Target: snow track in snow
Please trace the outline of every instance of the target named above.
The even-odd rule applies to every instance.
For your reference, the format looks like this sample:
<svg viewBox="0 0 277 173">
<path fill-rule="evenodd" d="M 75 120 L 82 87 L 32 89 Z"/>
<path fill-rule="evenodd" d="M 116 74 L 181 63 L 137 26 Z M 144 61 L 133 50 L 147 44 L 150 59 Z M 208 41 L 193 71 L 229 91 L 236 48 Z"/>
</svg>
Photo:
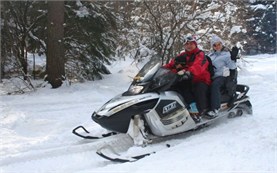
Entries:
<svg viewBox="0 0 277 173">
<path fill-rule="evenodd" d="M 107 161 L 96 154 L 96 150 L 106 145 L 112 146 L 116 151 L 124 153 L 124 155 L 129 155 L 143 153 L 143 152 L 158 151 L 166 149 L 168 146 L 173 147 L 181 143 L 184 139 L 189 137 L 192 135 L 196 135 L 202 131 L 201 129 L 195 131 L 191 131 L 179 134 L 155 139 L 152 144 L 150 144 L 145 148 L 133 146 L 133 141 L 128 135 L 122 134 L 115 135 L 108 137 L 96 140 L 87 140 L 83 139 L 78 142 L 71 144 L 67 144 L 63 146 L 59 147 L 54 147 L 41 149 L 37 149 L 33 151 L 24 152 L 19 155 L 15 154 L 0 160 L 0 169 L 4 172 L 12 172 L 13 167 L 17 167 L 17 170 L 23 170 L 24 173 L 24 168 L 28 167 L 32 167 L 34 172 L 51 172 L 57 170 L 61 170 L 64 172 L 71 171 L 75 172 L 77 168 L 82 169 L 86 166 L 93 167 L 91 166 L 100 167 L 105 166 L 109 164 L 116 164 L 112 162 Z M 82 166 L 79 168 L 76 164 Z"/>
<path fill-rule="evenodd" d="M 29 151 L 31 152 L 26 152 L 19 155 L 16 154 L 5 159 L 1 159 L 0 166 L 2 170 L 7 170 L 12 167 L 16 164 L 18 166 L 22 165 L 23 168 L 26 164 L 31 165 L 41 165 L 41 168 L 44 167 L 43 170 L 50 169 L 49 171 L 53 170 L 57 170 L 56 166 L 60 167 L 61 166 L 70 167 L 71 164 L 75 164 L 79 161 L 83 159 L 94 158 L 88 162 L 94 163 L 96 158 L 100 160 L 99 156 L 95 154 L 96 150 L 102 146 L 109 144 L 110 145 L 116 147 L 120 150 L 128 149 L 125 146 L 131 146 L 133 142 L 130 137 L 124 134 L 120 134 L 98 140 L 83 140 L 75 144 L 64 146 L 46 149 L 39 150 L 35 152 Z M 49 162 L 46 160 L 57 160 L 54 162 L 59 165 L 51 165 L 43 164 Z"/>
</svg>

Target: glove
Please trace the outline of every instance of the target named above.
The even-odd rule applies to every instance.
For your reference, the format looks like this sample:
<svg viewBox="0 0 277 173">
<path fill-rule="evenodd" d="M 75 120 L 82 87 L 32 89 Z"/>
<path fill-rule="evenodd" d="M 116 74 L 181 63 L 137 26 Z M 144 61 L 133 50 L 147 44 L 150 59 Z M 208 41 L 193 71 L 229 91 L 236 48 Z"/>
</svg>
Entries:
<svg viewBox="0 0 277 173">
<path fill-rule="evenodd" d="M 186 63 L 186 56 L 184 55 L 179 55 L 181 56 L 177 56 L 174 60 L 175 65 L 182 64 L 180 65 L 185 65 Z"/>
<path fill-rule="evenodd" d="M 239 51 L 238 47 L 234 46 L 231 51 L 231 59 L 235 61 L 236 61 L 238 53 L 239 53 Z"/>
<path fill-rule="evenodd" d="M 179 76 L 179 81 L 188 80 L 192 78 L 192 74 L 188 71 L 186 71 L 184 72 L 183 70 L 183 75 L 180 75 L 178 73 L 180 72 L 180 74 L 182 73 L 179 71 L 177 74 L 179 75 Z"/>
<path fill-rule="evenodd" d="M 181 76 L 185 74 L 185 71 L 183 70 L 181 70 L 176 73 L 180 76 Z"/>
<path fill-rule="evenodd" d="M 226 79 L 226 88 L 228 95 L 232 97 L 233 96 L 235 95 L 237 83 L 237 70 L 235 69 L 231 70 L 233 69 L 230 69 L 230 77 L 229 75 Z"/>
<path fill-rule="evenodd" d="M 237 75 L 237 69 L 232 69 L 234 70 L 230 69 L 230 77 L 231 81 L 236 81 Z"/>
</svg>

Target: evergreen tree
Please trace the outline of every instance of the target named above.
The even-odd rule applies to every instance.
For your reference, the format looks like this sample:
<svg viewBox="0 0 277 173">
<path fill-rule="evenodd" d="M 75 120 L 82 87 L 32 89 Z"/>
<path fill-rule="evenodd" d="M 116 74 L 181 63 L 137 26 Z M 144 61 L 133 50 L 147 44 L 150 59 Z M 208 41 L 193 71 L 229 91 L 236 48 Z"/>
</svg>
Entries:
<svg viewBox="0 0 277 173">
<path fill-rule="evenodd" d="M 32 52 L 45 51 L 45 42 L 40 39 L 45 39 L 43 33 L 45 33 L 44 27 L 46 22 L 45 3 L 38 4 L 37 2 L 33 1 L 5 1 L 1 3 L 1 16 L 2 20 L 1 27 L 1 49 L 2 57 L 3 72 L 7 72 L 18 73 L 23 75 L 25 79 L 28 72 L 27 52 Z"/>
<path fill-rule="evenodd" d="M 110 64 L 110 61 L 113 60 L 112 55 L 115 49 L 116 35 L 116 27 L 115 16 L 111 13 L 111 9 L 106 6 L 104 2 L 93 3 L 89 2 L 75 2 L 71 1 L 66 3 L 66 18 L 65 35 L 66 57 L 66 65 L 67 75 L 71 78 L 82 80 L 86 79 L 90 80 L 101 79 L 103 74 L 110 74 L 109 70 L 106 68 L 104 64 Z"/>
<path fill-rule="evenodd" d="M 112 13 L 110 7 L 106 7 L 106 2 L 94 2 L 68 1 L 65 4 L 64 40 L 65 56 L 64 62 L 65 64 L 65 74 L 69 79 L 86 80 L 102 79 L 102 74 L 110 74 L 109 70 L 104 66 L 109 63 L 114 59 L 110 56 L 114 53 L 116 40 L 117 35 L 115 17 Z M 2 69 L 6 74 L 17 73 L 26 76 L 28 73 L 27 53 L 31 53 L 46 54 L 47 25 L 47 3 L 42 1 L 1 1 L 1 17 L 2 21 L 1 26 L 1 55 Z"/>
<path fill-rule="evenodd" d="M 267 53 L 276 53 L 276 33 L 277 35 L 276 26 L 276 1 L 252 1 L 248 7 L 248 18 L 247 20 L 249 40 L 247 46 L 248 54 Z"/>
</svg>

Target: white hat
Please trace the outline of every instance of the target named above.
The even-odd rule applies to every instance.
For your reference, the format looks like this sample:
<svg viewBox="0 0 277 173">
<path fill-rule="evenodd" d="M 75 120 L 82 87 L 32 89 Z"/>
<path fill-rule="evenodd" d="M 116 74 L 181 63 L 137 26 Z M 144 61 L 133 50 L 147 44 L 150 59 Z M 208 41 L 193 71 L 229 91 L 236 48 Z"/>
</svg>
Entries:
<svg viewBox="0 0 277 173">
<path fill-rule="evenodd" d="M 214 35 L 211 37 L 210 44 L 211 42 L 211 46 L 212 48 L 214 44 L 220 42 L 223 46 L 224 44 L 224 43 L 222 39 L 216 35 Z"/>
</svg>

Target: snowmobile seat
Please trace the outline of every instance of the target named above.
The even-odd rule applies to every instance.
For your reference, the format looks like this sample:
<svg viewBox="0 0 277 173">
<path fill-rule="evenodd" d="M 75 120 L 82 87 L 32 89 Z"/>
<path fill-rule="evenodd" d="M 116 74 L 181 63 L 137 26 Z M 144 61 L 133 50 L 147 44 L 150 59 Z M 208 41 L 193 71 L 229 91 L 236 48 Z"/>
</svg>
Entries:
<svg viewBox="0 0 277 173">
<path fill-rule="evenodd" d="M 241 84 L 236 84 L 236 88 L 233 94 L 231 95 L 230 96 L 227 90 L 223 88 L 222 92 L 220 93 L 222 94 L 221 97 L 221 103 L 228 103 L 229 105 L 234 104 L 232 103 L 236 100 L 239 100 L 245 98 L 246 95 L 249 89 L 249 87 L 245 85 Z"/>
</svg>

